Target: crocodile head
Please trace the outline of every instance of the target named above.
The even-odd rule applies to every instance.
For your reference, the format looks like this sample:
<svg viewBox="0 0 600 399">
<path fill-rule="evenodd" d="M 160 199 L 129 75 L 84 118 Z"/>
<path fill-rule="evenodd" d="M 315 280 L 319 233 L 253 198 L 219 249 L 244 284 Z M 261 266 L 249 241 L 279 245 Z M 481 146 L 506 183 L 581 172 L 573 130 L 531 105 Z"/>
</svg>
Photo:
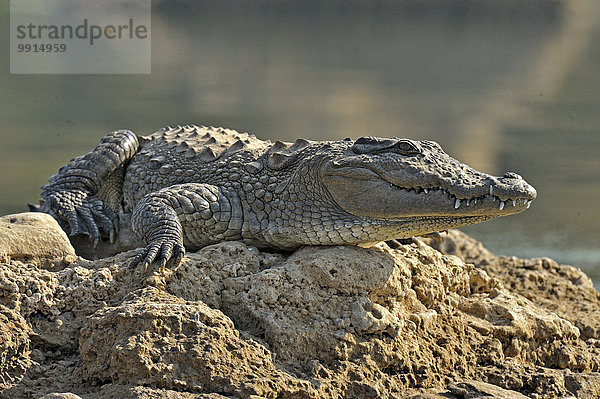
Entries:
<svg viewBox="0 0 600 399">
<path fill-rule="evenodd" d="M 425 225 L 434 226 L 436 231 L 447 229 L 524 211 L 536 197 L 536 190 L 517 174 L 509 172 L 498 178 L 473 169 L 446 154 L 438 144 L 432 141 L 419 141 L 407 139 L 363 137 L 345 147 L 342 153 L 323 161 L 320 168 L 321 181 L 337 205 L 347 212 L 361 218 L 407 221 L 420 221 Z"/>
</svg>

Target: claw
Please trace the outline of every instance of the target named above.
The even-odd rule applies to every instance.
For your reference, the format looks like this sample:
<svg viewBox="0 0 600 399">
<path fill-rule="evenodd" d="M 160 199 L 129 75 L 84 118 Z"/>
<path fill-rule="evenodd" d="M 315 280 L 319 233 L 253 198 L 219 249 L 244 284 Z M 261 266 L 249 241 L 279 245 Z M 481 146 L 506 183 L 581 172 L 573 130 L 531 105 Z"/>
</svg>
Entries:
<svg viewBox="0 0 600 399">
<path fill-rule="evenodd" d="M 80 190 L 58 190 L 49 195 L 45 201 L 45 207 L 44 211 L 52 215 L 66 232 L 71 236 L 82 235 L 88 235 L 93 247 L 97 247 L 103 235 L 109 235 L 111 244 L 115 242 L 118 231 L 118 214 L 104 204 L 100 198 L 92 196 L 87 192 Z"/>
<path fill-rule="evenodd" d="M 97 211 L 94 215 L 95 217 L 99 222 L 100 229 L 105 233 L 110 233 L 110 232 L 113 228 L 114 230 L 113 223 L 101 210 Z"/>
<path fill-rule="evenodd" d="M 77 219 L 76 212 L 73 210 L 69 210 L 64 213 L 64 217 L 66 220 L 69 226 L 70 230 L 70 236 L 74 236 L 78 234 L 79 234 L 79 224 Z"/>
<path fill-rule="evenodd" d="M 164 269 L 168 260 L 170 259 L 172 254 L 173 244 L 169 241 L 164 243 L 163 243 L 160 250 L 161 255 L 160 260 L 160 269 Z"/>
<path fill-rule="evenodd" d="M 174 265 L 177 266 L 181 263 L 185 254 L 185 248 L 181 245 L 180 244 L 176 244 L 174 248 L 174 254 L 175 256 L 174 261 Z"/>
<path fill-rule="evenodd" d="M 149 247 L 146 257 L 144 261 L 145 268 L 146 268 L 155 260 L 157 255 L 159 251 L 159 246 L 156 244 L 154 244 Z"/>
<path fill-rule="evenodd" d="M 179 243 L 174 244 L 168 240 L 166 241 L 159 241 L 149 245 L 134 257 L 129 266 L 131 268 L 135 267 L 141 262 L 143 268 L 145 271 L 154 260 L 159 260 L 159 268 L 164 269 L 169 259 L 173 258 L 175 266 L 179 265 L 182 260 L 185 253 L 185 248 Z"/>
<path fill-rule="evenodd" d="M 161 255 L 159 266 L 159 270 L 164 270 L 165 267 L 168 260 L 169 259 Z"/>
<path fill-rule="evenodd" d="M 142 249 L 132 260 L 129 266 L 129 268 L 133 268 L 138 265 L 143 258 L 144 258 L 146 251 L 145 249 Z"/>
<path fill-rule="evenodd" d="M 96 223 L 93 216 L 92 210 L 90 210 L 90 205 L 85 204 L 78 209 L 78 210 L 81 217 L 85 223 L 87 232 L 89 235 L 90 241 L 92 241 L 94 249 L 95 247 L 96 249 L 100 239 L 100 232 Z"/>
</svg>

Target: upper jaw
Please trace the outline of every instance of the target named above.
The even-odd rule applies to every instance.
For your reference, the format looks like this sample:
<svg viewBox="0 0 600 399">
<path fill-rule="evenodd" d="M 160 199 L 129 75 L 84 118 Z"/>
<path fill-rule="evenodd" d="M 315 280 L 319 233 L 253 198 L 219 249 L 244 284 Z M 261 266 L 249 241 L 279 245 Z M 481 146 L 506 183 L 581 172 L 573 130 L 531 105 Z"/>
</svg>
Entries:
<svg viewBox="0 0 600 399">
<path fill-rule="evenodd" d="M 465 200 L 483 199 L 486 195 L 492 196 L 499 201 L 509 201 L 523 199 L 531 201 L 535 199 L 537 195 L 536 190 L 519 175 L 512 172 L 507 172 L 501 177 L 494 176 L 468 168 L 468 170 L 451 177 L 432 176 L 426 173 L 407 173 L 402 170 L 393 170 L 389 171 L 384 169 L 368 168 L 369 173 L 382 179 L 400 188 L 425 191 L 439 189 L 444 190 L 456 199 Z"/>
<path fill-rule="evenodd" d="M 529 201 L 534 200 L 537 195 L 536 190 L 519 175 L 513 172 L 507 172 L 501 177 L 494 176 L 468 168 L 468 172 L 449 178 L 445 178 L 424 173 L 407 172 L 401 169 L 392 169 L 378 168 L 371 165 L 362 165 L 349 162 L 333 162 L 331 167 L 327 169 L 325 174 L 345 176 L 359 180 L 382 179 L 397 187 L 418 192 L 426 192 L 436 190 L 441 190 L 445 191 L 456 199 L 465 200 L 483 199 L 487 195 L 500 201 L 509 201 L 523 199 Z"/>
<path fill-rule="evenodd" d="M 498 177 L 482 174 L 470 185 L 451 185 L 442 183 L 436 187 L 428 187 L 425 185 L 418 187 L 404 187 L 383 177 L 382 178 L 394 186 L 418 193 L 422 193 L 426 195 L 431 191 L 439 190 L 447 194 L 448 198 L 454 202 L 454 208 L 457 209 L 464 205 L 468 207 L 472 203 L 482 202 L 488 200 L 499 203 L 498 207 L 502 209 L 507 203 L 511 203 L 514 207 L 518 202 L 525 202 L 529 204 L 536 198 L 537 194 L 536 190 L 520 176 L 511 172 L 507 172 L 504 176 Z"/>
</svg>

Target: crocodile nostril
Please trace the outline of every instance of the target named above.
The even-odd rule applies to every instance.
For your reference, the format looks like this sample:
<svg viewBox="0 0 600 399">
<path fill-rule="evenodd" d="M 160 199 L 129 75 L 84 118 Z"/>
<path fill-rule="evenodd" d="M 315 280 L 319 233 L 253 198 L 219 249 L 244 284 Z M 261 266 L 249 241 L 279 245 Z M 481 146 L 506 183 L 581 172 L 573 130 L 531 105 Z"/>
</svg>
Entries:
<svg viewBox="0 0 600 399">
<path fill-rule="evenodd" d="M 523 178 L 519 175 L 513 172 L 506 172 L 503 177 L 505 178 L 514 179 L 521 179 Z"/>
</svg>

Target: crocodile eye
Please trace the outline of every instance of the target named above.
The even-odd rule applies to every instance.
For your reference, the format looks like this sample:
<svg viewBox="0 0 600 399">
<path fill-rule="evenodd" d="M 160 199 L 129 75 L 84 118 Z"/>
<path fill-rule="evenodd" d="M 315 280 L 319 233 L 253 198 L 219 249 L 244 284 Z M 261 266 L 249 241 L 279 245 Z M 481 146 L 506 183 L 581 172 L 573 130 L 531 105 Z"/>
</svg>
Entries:
<svg viewBox="0 0 600 399">
<path fill-rule="evenodd" d="M 420 153 L 420 150 L 415 143 L 409 140 L 400 140 L 394 145 L 394 149 L 398 149 L 400 153 L 407 155 L 417 154 Z"/>
<path fill-rule="evenodd" d="M 403 155 L 412 155 L 421 153 L 419 146 L 414 141 L 407 139 L 399 139 L 395 138 L 391 139 L 371 137 L 362 137 L 357 139 L 352 148 L 352 151 L 357 154 L 364 154 L 368 153 L 373 154 L 377 154 L 387 152 L 394 152 Z"/>
</svg>

